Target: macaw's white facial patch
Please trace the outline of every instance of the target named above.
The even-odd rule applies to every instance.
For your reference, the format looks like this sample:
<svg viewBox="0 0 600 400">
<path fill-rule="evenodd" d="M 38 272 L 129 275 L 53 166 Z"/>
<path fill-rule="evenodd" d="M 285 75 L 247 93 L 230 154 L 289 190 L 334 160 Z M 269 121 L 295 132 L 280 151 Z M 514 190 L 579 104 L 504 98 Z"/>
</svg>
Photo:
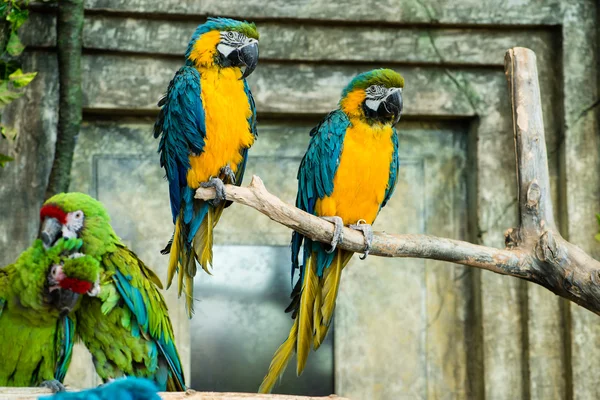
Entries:
<svg viewBox="0 0 600 400">
<path fill-rule="evenodd" d="M 402 88 L 387 88 L 383 86 L 379 85 L 373 85 L 368 87 L 365 91 L 366 95 L 365 104 L 368 108 L 374 111 L 378 110 L 381 103 L 391 94 L 396 91 L 402 92 Z"/>
<path fill-rule="evenodd" d="M 243 34 L 239 32 L 231 31 L 221 31 L 220 34 L 220 41 L 217 46 L 217 50 L 225 57 L 229 56 L 229 54 L 235 50 L 245 46 L 259 41 L 255 40 L 257 39 L 249 38 Z"/>
<path fill-rule="evenodd" d="M 78 232 L 83 228 L 84 222 L 84 214 L 82 210 L 78 210 L 67 214 L 67 219 L 66 223 L 63 227 L 62 231 L 63 237 L 68 238 L 74 238 L 78 237 Z"/>
<path fill-rule="evenodd" d="M 225 57 L 226 57 L 237 48 L 230 45 L 222 43 L 219 43 L 217 46 L 217 51 L 223 55 Z"/>
<path fill-rule="evenodd" d="M 62 281 L 66 277 L 63 271 L 62 265 L 56 264 L 52 266 L 48 275 L 49 293 L 55 290 L 60 289 L 59 282 Z"/>
</svg>

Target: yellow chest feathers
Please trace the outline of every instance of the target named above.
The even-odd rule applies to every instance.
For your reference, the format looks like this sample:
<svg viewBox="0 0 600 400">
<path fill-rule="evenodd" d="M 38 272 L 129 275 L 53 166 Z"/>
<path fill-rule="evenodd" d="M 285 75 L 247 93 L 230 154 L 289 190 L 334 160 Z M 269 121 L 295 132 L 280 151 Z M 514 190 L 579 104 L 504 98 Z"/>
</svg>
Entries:
<svg viewBox="0 0 600 400">
<path fill-rule="evenodd" d="M 374 128 L 364 123 L 356 121 L 348 128 L 345 137 L 339 165 L 334 178 L 334 191 L 329 197 L 317 202 L 316 207 L 317 214 L 321 216 L 339 216 L 343 219 L 345 224 L 353 224 L 362 219 L 371 224 L 374 220 L 384 199 L 385 193 L 388 183 L 393 150 L 393 145 L 391 137 L 393 132 L 391 127 Z"/>
<path fill-rule="evenodd" d="M 201 182 L 207 181 L 211 177 L 218 176 L 221 168 L 227 165 L 235 172 L 242 159 L 240 149 L 248 148 L 253 144 L 254 138 L 247 120 L 252 114 L 247 96 L 244 90 L 244 82 L 240 80 L 241 72 L 239 68 L 229 68 L 223 69 L 213 68 L 201 69 L 201 84 L 202 92 L 201 96 L 205 112 L 205 122 L 206 134 L 204 152 L 198 156 L 190 156 L 191 168 L 187 175 L 188 185 L 193 188 L 197 188 Z"/>
</svg>

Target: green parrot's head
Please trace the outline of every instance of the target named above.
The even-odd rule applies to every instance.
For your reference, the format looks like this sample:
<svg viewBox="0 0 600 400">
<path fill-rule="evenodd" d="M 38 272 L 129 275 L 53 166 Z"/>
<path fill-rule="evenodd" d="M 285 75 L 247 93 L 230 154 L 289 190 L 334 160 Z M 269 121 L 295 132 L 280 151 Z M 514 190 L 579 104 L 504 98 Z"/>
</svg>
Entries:
<svg viewBox="0 0 600 400">
<path fill-rule="evenodd" d="M 379 123 L 395 125 L 400 119 L 403 108 L 402 93 L 404 85 L 404 79 L 400 74 L 390 69 L 376 69 L 357 75 L 346 87 L 342 93 L 342 97 L 340 101 L 340 107 L 348 116 L 363 119 L 370 123 Z"/>
<path fill-rule="evenodd" d="M 62 313 L 69 313 L 75 308 L 81 295 L 87 295 L 93 297 L 97 296 L 100 291 L 100 265 L 98 260 L 90 256 L 79 253 L 74 253 L 68 256 L 62 256 L 51 266 L 47 276 L 47 285 L 50 296 L 50 300 L 54 306 Z"/>
<path fill-rule="evenodd" d="M 110 224 L 110 218 L 105 208 L 100 202 L 86 194 L 74 192 L 57 194 L 46 201 L 40 211 L 41 224 L 40 237 L 46 248 L 53 247 L 60 238 L 81 238 L 83 242 L 82 252 L 97 258 L 111 249 L 119 240 Z"/>
<path fill-rule="evenodd" d="M 251 74 L 256 67 L 258 60 L 258 43 L 259 35 L 255 25 L 245 21 L 239 21 L 227 18 L 208 18 L 207 22 L 198 26 L 189 43 L 186 56 L 189 63 L 199 68 L 216 66 L 220 68 L 245 68 L 240 79 L 244 79 Z"/>
</svg>

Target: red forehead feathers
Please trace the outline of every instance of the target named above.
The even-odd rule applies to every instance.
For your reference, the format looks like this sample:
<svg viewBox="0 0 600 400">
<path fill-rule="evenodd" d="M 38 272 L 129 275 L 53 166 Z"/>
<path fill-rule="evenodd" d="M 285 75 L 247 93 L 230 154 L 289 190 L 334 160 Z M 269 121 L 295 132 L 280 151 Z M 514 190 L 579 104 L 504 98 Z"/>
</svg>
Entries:
<svg viewBox="0 0 600 400">
<path fill-rule="evenodd" d="M 40 211 L 40 217 L 42 221 L 46 218 L 54 218 L 58 220 L 62 225 L 66 224 L 67 219 L 67 215 L 62 209 L 57 206 L 52 204 L 49 204 L 42 207 Z"/>
<path fill-rule="evenodd" d="M 93 286 L 91 282 L 86 281 L 67 277 L 59 282 L 60 287 L 64 289 L 68 289 L 76 293 L 80 294 L 84 294 L 91 290 Z"/>
</svg>

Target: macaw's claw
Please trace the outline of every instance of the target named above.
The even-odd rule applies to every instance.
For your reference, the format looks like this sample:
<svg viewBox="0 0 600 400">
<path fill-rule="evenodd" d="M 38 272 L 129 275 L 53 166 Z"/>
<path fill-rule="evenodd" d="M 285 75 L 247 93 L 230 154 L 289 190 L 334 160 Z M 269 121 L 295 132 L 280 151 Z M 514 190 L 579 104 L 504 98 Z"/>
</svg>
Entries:
<svg viewBox="0 0 600 400">
<path fill-rule="evenodd" d="M 204 182 L 200 183 L 200 186 L 206 188 L 211 187 L 215 189 L 216 193 L 216 197 L 210 201 L 213 206 L 217 206 L 221 202 L 226 200 L 226 195 L 225 188 L 224 184 L 222 180 L 218 178 L 211 178 L 208 182 Z"/>
<path fill-rule="evenodd" d="M 66 390 L 63 384 L 57 380 L 45 380 L 47 381 L 43 381 L 40 385 L 40 387 L 43 387 L 51 389 L 53 393 L 63 392 L 66 391 Z"/>
<path fill-rule="evenodd" d="M 228 163 L 228 165 L 227 165 L 220 170 L 220 174 L 223 178 L 227 177 L 230 184 L 234 184 L 234 186 L 236 182 L 236 178 L 235 174 Z"/>
<path fill-rule="evenodd" d="M 325 251 L 329 254 L 336 250 L 337 245 L 343 241 L 343 228 L 344 224 L 342 218 L 338 216 L 332 216 L 330 217 L 320 217 L 327 221 L 331 222 L 335 224 L 334 230 L 334 234 L 331 243 L 331 249 Z"/>
<path fill-rule="evenodd" d="M 359 258 L 362 260 L 366 259 L 369 253 L 372 244 L 373 238 L 373 233 L 372 226 L 366 223 L 366 221 L 361 219 L 357 223 L 353 225 L 349 225 L 349 228 L 360 231 L 363 233 L 365 240 L 365 247 L 364 254 Z"/>
</svg>

